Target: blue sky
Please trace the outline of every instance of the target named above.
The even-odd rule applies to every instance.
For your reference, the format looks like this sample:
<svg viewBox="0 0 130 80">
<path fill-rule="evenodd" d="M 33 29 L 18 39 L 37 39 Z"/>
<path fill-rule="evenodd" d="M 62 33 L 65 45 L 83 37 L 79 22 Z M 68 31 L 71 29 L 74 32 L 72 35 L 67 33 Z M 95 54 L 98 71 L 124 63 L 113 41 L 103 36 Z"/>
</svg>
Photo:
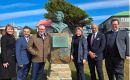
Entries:
<svg viewBox="0 0 130 80">
<path fill-rule="evenodd" d="M 19 26 L 23 27 L 23 26 L 27 25 L 33 28 L 35 28 L 36 23 L 41 20 L 45 19 L 43 15 L 47 12 L 44 8 L 44 4 L 47 3 L 48 0 L 0 0 L 0 26 L 4 26 L 9 23 L 15 23 L 15 26 Z M 84 10 L 94 19 L 93 23 L 99 24 L 108 18 L 112 15 L 122 11 L 128 11 L 129 9 L 129 0 L 66 0 L 69 2 L 76 6 L 77 6 Z"/>
</svg>

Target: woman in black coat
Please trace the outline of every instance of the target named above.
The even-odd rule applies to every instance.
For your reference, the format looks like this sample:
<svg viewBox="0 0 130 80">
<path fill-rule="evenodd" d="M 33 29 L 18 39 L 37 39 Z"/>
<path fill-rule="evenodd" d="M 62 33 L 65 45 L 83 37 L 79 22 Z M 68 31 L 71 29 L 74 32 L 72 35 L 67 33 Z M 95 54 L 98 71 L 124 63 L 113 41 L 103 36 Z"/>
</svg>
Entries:
<svg viewBox="0 0 130 80">
<path fill-rule="evenodd" d="M 14 34 L 14 29 L 12 25 L 7 25 L 5 29 L 5 33 L 6 31 L 5 35 L 2 36 L 1 41 L 1 48 L 0 63 L 0 80 L 12 80 L 10 79 L 16 76 L 16 67 L 15 52 L 15 38 L 13 34 Z"/>
</svg>

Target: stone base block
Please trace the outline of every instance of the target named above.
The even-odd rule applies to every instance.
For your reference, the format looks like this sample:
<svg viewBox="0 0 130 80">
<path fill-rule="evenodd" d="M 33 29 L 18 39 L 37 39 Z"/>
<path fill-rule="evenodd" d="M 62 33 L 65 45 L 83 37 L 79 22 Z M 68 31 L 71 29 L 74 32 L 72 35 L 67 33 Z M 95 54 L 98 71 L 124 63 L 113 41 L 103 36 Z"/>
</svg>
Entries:
<svg viewBox="0 0 130 80">
<path fill-rule="evenodd" d="M 48 72 L 47 80 L 72 80 L 71 73 L 71 71 L 68 64 L 50 64 L 50 66 Z"/>
</svg>

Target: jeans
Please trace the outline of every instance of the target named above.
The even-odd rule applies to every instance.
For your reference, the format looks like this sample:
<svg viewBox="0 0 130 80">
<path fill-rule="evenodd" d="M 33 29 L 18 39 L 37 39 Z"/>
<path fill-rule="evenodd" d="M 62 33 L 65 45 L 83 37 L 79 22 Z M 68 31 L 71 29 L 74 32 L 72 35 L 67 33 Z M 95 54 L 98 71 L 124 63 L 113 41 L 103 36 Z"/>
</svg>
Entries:
<svg viewBox="0 0 130 80">
<path fill-rule="evenodd" d="M 17 79 L 18 80 L 26 80 L 30 67 L 31 63 L 27 64 L 23 64 L 23 67 L 18 66 Z"/>
<path fill-rule="evenodd" d="M 32 69 L 31 76 L 31 80 L 42 80 L 42 76 L 44 71 L 45 62 L 32 62 Z"/>
</svg>

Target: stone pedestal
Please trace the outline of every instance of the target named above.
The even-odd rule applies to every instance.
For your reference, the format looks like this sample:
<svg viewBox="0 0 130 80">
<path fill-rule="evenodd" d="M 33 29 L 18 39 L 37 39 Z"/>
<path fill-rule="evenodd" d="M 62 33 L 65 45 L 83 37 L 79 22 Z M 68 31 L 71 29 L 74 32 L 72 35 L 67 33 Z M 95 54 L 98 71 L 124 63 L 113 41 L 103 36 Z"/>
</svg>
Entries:
<svg viewBox="0 0 130 80">
<path fill-rule="evenodd" d="M 48 73 L 47 80 L 72 80 L 71 73 L 71 71 L 68 64 L 51 64 L 48 71 L 50 71 Z"/>
<path fill-rule="evenodd" d="M 50 63 L 48 71 L 47 80 L 72 80 L 71 73 L 71 71 L 68 63 L 70 62 L 70 52 L 71 44 L 69 34 L 65 33 L 52 33 L 50 34 L 51 40 L 51 52 L 49 62 Z"/>
</svg>

